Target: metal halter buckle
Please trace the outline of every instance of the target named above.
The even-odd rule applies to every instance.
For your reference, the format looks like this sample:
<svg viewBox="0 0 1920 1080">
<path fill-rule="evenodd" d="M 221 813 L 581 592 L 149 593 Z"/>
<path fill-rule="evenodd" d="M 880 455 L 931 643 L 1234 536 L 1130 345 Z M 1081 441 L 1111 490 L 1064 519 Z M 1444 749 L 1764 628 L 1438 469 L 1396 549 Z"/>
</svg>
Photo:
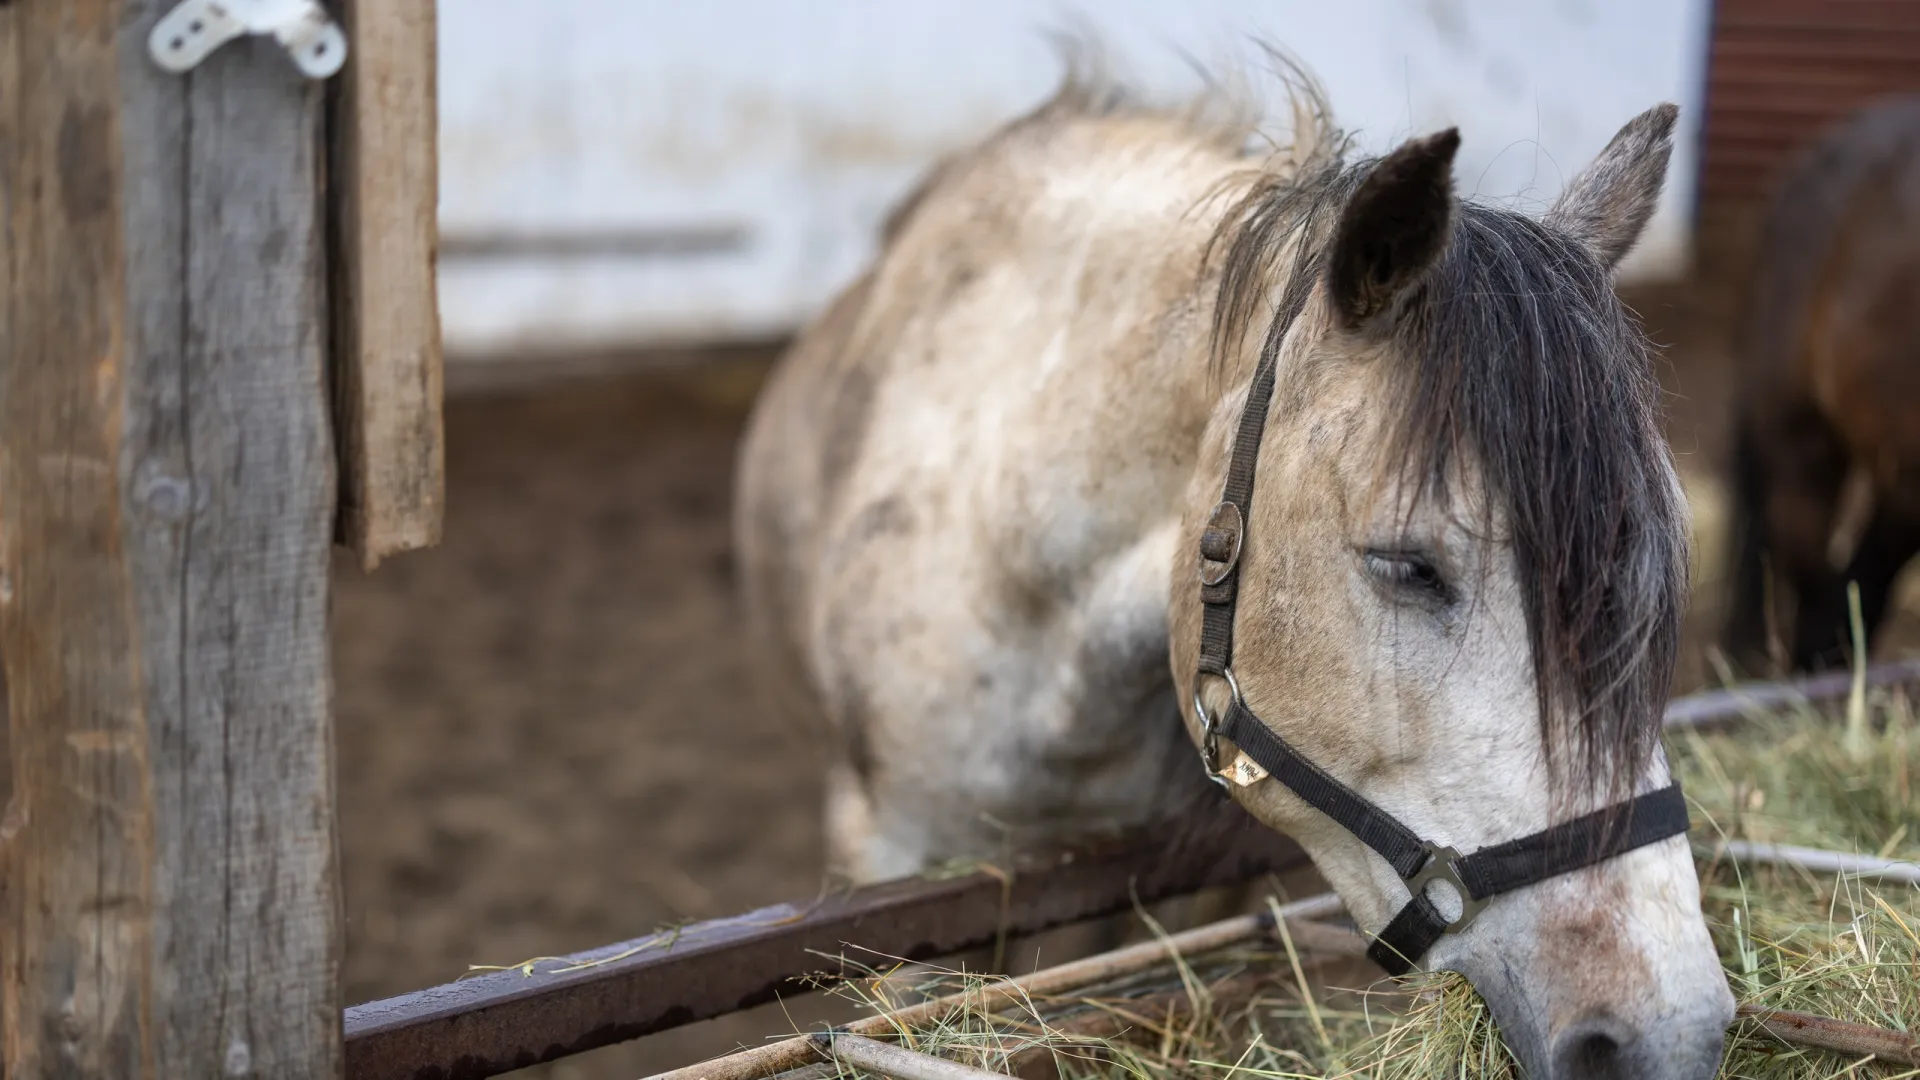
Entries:
<svg viewBox="0 0 1920 1080">
<path fill-rule="evenodd" d="M 1446 933 L 1456 933 L 1470 925 L 1491 899 L 1476 899 L 1460 875 L 1457 864 L 1463 859 L 1460 853 L 1452 847 L 1426 842 L 1425 847 L 1427 857 L 1421 868 L 1405 881 L 1413 898 L 1418 899 L 1424 892 L 1427 885 L 1435 881 L 1442 881 L 1453 889 L 1461 903 L 1461 914 L 1446 926 Z"/>
<path fill-rule="evenodd" d="M 1242 701 L 1240 688 L 1230 669 L 1228 668 L 1216 673 L 1204 669 L 1197 671 L 1193 685 L 1192 700 L 1196 717 L 1201 723 L 1203 736 L 1201 750 L 1201 757 L 1209 779 L 1225 791 L 1232 790 L 1219 768 L 1219 729 L 1216 717 L 1207 710 L 1201 693 L 1204 679 L 1210 676 L 1222 677 L 1228 685 L 1231 695 L 1231 703 L 1236 704 Z"/>
</svg>

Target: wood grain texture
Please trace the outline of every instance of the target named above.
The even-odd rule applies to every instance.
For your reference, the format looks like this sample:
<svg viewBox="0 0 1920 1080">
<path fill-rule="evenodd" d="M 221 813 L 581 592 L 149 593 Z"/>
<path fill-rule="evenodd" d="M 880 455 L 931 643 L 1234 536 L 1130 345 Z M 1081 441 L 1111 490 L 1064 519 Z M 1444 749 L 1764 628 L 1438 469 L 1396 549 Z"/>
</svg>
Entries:
<svg viewBox="0 0 1920 1080">
<path fill-rule="evenodd" d="M 99 0 L 62 4 L 15 2 L 18 91 L 12 210 L 14 327 L 0 394 L 0 638 L 7 658 L 15 779 L 6 832 L 7 920 L 0 976 L 4 981 L 6 1073 L 18 1077 L 146 1076 L 153 1071 L 151 1032 L 145 1015 L 153 998 L 152 762 L 131 608 L 132 588 L 118 485 L 127 341 L 119 206 L 125 179 L 120 154 L 115 5 Z"/>
<path fill-rule="evenodd" d="M 6 417 L 5 397 L 12 344 L 16 328 L 12 318 L 12 262 L 17 252 L 11 228 L 14 164 L 18 158 L 16 132 L 19 113 L 15 14 L 11 7 L 0 5 L 0 424 Z M 8 838 L 15 830 L 12 797 L 11 721 L 5 672 L 5 649 L 0 647 L 0 805 L 6 808 L 0 815 L 0 918 L 8 909 L 4 856 Z M 4 611 L 11 589 L 5 555 L 7 530 L 0 523 L 0 619 L 4 619 Z M 0 1031 L 6 1030 L 7 1003 L 4 989 L 0 987 Z M 0 1080 L 7 1076 L 4 1053 L 0 1053 Z M 4 511 L 4 481 L 0 479 L 0 512 Z M 0 958 L 0 983 L 4 983 L 5 960 Z M 0 956 L 8 949 L 4 936 L 0 936 Z"/>
<path fill-rule="evenodd" d="M 336 313 L 335 417 L 341 440 L 340 539 L 354 549 L 368 571 L 389 555 L 436 544 L 441 535 L 444 506 L 443 368 L 435 270 L 438 232 L 436 20 L 434 0 L 349 0 L 341 8 L 354 51 L 335 85 L 332 119 Z"/>
<path fill-rule="evenodd" d="M 15 0 L 21 86 L 14 203 L 13 345 L 0 372 L 0 622 L 13 714 L 15 785 L 6 844 L 5 1057 L 9 1077 L 327 1077 L 341 1074 L 339 890 L 335 849 L 326 605 L 336 477 L 326 400 L 322 88 L 301 78 L 271 41 L 231 42 L 185 78 L 163 74 L 145 55 L 145 35 L 167 0 Z"/>
<path fill-rule="evenodd" d="M 0 371 L 4 371 L 14 329 L 11 317 L 11 261 L 16 248 L 11 235 L 11 164 L 16 156 L 17 81 L 18 69 L 15 48 L 14 15 L 10 7 L 0 3 Z M 12 770 L 8 748 L 10 742 L 4 656 L 0 653 L 0 807 L 10 798 Z M 0 873 L 0 897 L 4 894 L 4 875 Z M 0 898 L 0 910 L 4 910 L 4 899 Z"/>
</svg>

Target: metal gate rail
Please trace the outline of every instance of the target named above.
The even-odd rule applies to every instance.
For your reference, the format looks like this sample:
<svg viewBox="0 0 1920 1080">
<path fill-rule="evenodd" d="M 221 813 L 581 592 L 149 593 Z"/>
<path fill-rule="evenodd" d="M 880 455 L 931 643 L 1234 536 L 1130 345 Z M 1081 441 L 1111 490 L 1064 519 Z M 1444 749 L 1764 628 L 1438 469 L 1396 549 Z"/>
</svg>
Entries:
<svg viewBox="0 0 1920 1080">
<path fill-rule="evenodd" d="M 994 942 L 1000 934 L 1025 934 L 1124 910 L 1136 900 L 1147 903 L 1308 866 L 1308 859 L 1292 841 L 1257 826 L 1234 806 L 1224 828 L 1201 833 L 1191 827 L 1064 852 L 1019 858 L 1007 871 L 978 871 L 943 879 L 906 879 L 824 896 L 812 904 L 785 904 L 540 963 L 529 974 L 515 968 L 350 1008 L 345 1015 L 347 1074 L 351 1080 L 475 1080 L 769 1002 L 778 994 L 805 992 L 796 979 L 821 970 L 850 943 L 896 958 L 927 959 Z"/>
</svg>

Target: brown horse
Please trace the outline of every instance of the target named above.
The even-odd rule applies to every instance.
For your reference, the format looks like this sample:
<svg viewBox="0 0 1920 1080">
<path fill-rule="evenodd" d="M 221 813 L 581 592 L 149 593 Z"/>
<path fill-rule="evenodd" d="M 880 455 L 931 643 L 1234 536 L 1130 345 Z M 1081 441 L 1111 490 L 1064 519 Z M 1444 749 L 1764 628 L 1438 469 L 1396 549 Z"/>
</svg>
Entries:
<svg viewBox="0 0 1920 1080">
<path fill-rule="evenodd" d="M 840 750 L 826 807 L 833 860 L 860 880 L 908 875 L 950 858 L 995 858 L 1008 841 L 1070 840 L 1110 827 L 1200 814 L 1221 799 L 1194 747 L 1216 742 L 1202 714 L 1245 705 L 1244 750 L 1282 739 L 1348 793 L 1430 843 L 1480 851 L 1669 782 L 1659 734 L 1687 588 L 1684 500 L 1659 424 L 1647 343 L 1614 294 L 1609 274 L 1652 216 L 1667 167 L 1675 109 L 1661 105 L 1629 123 L 1540 220 L 1454 195 L 1455 131 L 1411 141 L 1379 161 L 1351 157 L 1310 87 L 1299 94 L 1289 149 L 1262 161 L 1235 109 L 1149 109 L 1117 91 L 1073 81 L 1054 101 L 944 165 L 898 217 L 877 262 L 798 340 L 759 401 L 744 447 L 735 516 L 747 603 L 793 702 L 828 725 Z M 1701 916 L 1697 876 L 1684 838 L 1665 835 L 1626 854 L 1493 897 L 1470 925 L 1458 895 L 1433 902 L 1458 928 L 1412 959 L 1466 973 L 1484 993 L 1529 1075 L 1544 1080 L 1698 1080 L 1714 1072 L 1733 1001 Z M 1429 895 L 1416 875 L 1273 775 L 1242 771 L 1230 794 L 1260 822 L 1297 838 L 1370 935 Z M 1226 615 L 1237 681 L 1196 676 L 1219 637 L 1210 599 L 1225 565 L 1237 576 Z M 1230 455 L 1244 518 L 1220 525 Z M 1271 410 L 1248 446 L 1245 421 L 1255 400 Z"/>
<path fill-rule="evenodd" d="M 1851 642 L 1848 583 L 1857 583 L 1862 621 L 1869 634 L 1883 623 L 1900 569 L 1920 550 L 1920 96 L 1867 108 L 1825 135 L 1797 159 L 1770 201 L 1736 345 L 1731 605 L 1724 643 L 1731 658 L 1749 671 L 1762 671 L 1778 658 L 1797 670 L 1829 666 L 1845 658 Z M 1863 527 L 1842 510 L 1847 490 L 1867 493 Z M 1785 657 L 1774 656 L 1774 627 L 1784 627 Z M 1791 600 L 1791 619 L 1774 618 Z"/>
</svg>

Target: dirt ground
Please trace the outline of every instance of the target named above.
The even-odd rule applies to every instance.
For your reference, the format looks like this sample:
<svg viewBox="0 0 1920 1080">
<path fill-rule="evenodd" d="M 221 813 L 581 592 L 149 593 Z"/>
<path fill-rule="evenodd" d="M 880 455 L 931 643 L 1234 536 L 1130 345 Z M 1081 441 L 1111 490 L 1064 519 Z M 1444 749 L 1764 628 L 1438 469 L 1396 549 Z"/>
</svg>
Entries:
<svg viewBox="0 0 1920 1080">
<path fill-rule="evenodd" d="M 821 765 L 761 704 L 737 639 L 727 524 L 733 441 L 768 354 L 748 352 L 717 356 L 696 372 L 584 379 L 530 393 L 495 392 L 453 399 L 448 410 L 449 513 L 442 547 L 394 559 L 369 576 L 344 556 L 336 566 L 334 612 L 342 850 L 348 918 L 347 999 L 353 1003 L 454 979 L 471 963 L 507 963 L 643 935 L 664 922 L 715 916 L 818 891 L 821 850 L 817 811 Z M 682 1034 L 553 1068 L 550 1077 L 632 1077 L 701 1052 Z M 765 1033 L 742 1027 L 737 1036 L 708 1032 L 724 1046 Z"/>
<path fill-rule="evenodd" d="M 449 515 L 443 547 L 395 559 L 369 577 L 343 557 L 337 569 L 334 607 L 344 871 L 348 912 L 347 993 L 358 1002 L 452 979 L 473 963 L 503 964 L 638 936 L 669 920 L 714 916 L 812 893 L 820 882 L 819 753 L 768 713 L 755 691 L 734 611 L 727 519 L 734 438 L 771 350 L 726 352 L 674 370 L 600 374 L 518 388 L 498 384 L 448 403 Z M 1686 472 L 1699 479 L 1717 472 L 1726 379 L 1719 304 L 1700 291 L 1667 290 L 1631 297 L 1668 351 L 1662 374 L 1675 394 L 1672 437 Z M 778 1010 L 761 1010 L 522 1073 L 521 1077 L 633 1078 L 789 1028 Z M 1717 609 L 1708 580 L 1682 672 L 1687 687 L 1708 676 L 1698 646 Z"/>
</svg>

